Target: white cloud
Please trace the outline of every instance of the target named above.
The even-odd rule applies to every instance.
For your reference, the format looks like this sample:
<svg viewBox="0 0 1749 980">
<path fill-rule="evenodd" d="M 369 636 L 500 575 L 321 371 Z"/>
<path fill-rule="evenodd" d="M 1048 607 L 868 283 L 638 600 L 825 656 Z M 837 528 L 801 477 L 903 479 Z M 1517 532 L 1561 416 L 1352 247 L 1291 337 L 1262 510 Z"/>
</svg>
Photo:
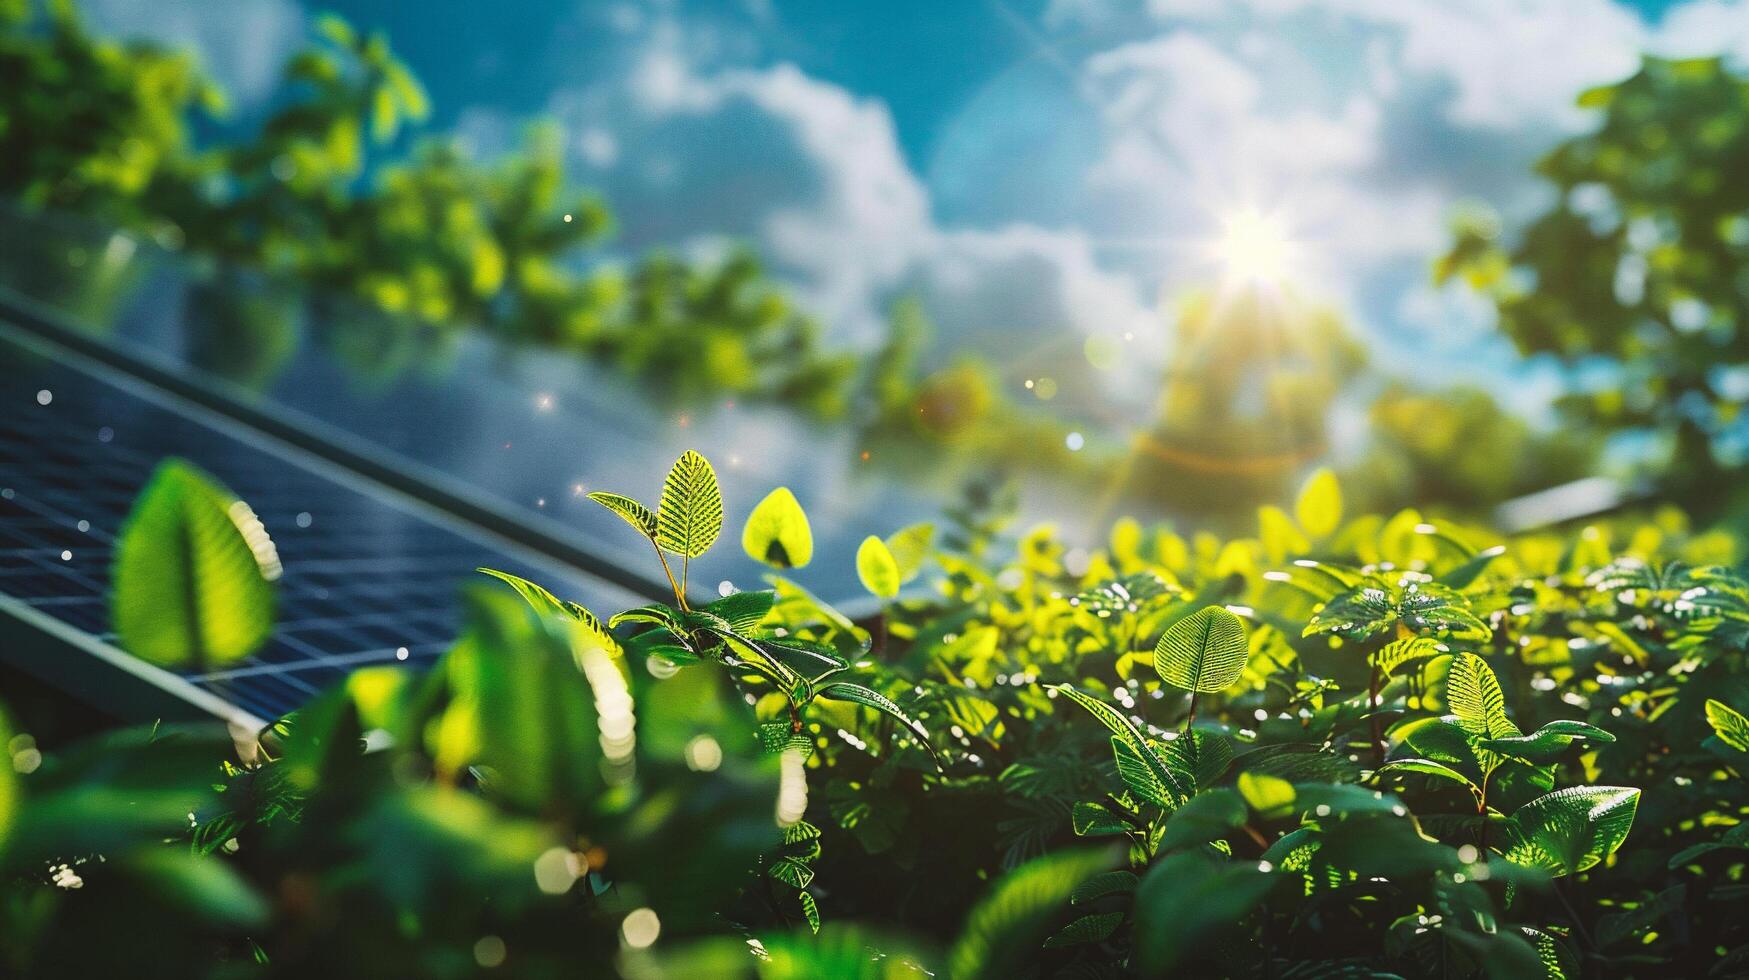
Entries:
<svg viewBox="0 0 1749 980">
<path fill-rule="evenodd" d="M 697 250 L 722 237 L 752 239 L 768 261 L 841 338 L 870 344 L 878 338 L 890 303 L 902 295 L 917 294 L 946 333 L 1001 348 L 1021 333 L 1132 326 L 1146 318 L 1139 285 L 1123 274 L 1101 268 L 1085 235 L 1019 223 L 997 229 L 944 226 L 933 218 L 929 191 L 905 158 L 891 114 L 884 104 L 807 74 L 791 64 L 711 69 L 696 64 L 695 46 L 673 23 L 657 26 L 619 83 L 600 83 L 560 95 L 553 107 L 562 120 L 590 132 L 611 132 L 618 153 L 603 175 L 609 197 L 626 217 L 627 247 L 680 243 Z"/>
<path fill-rule="evenodd" d="M 1445 110 L 1453 122 L 1465 126 L 1510 127 L 1540 121 L 1577 122 L 1571 99 L 1577 91 L 1626 75 L 1655 34 L 1631 9 L 1613 0 L 1218 0 L 1150 0 L 1126 3 L 1115 0 L 1055 0 L 1046 16 L 1049 21 L 1134 33 L 1146 19 L 1163 26 L 1188 26 L 1215 36 L 1236 36 L 1251 29 L 1293 38 L 1311 55 L 1327 54 L 1334 63 L 1354 56 L 1353 37 L 1387 41 L 1395 67 L 1406 74 L 1451 85 L 1453 98 Z M 1708 23 L 1745 15 L 1740 0 L 1696 0 L 1720 8 Z M 1738 24 L 1729 28 L 1740 36 L 1749 31 Z M 1680 6 L 1671 17 L 1684 15 Z"/>
<path fill-rule="evenodd" d="M 1401 61 L 1406 70 L 1451 80 L 1458 94 L 1450 108 L 1451 120 L 1461 125 L 1508 127 L 1551 118 L 1571 125 L 1578 116 L 1572 105 L 1574 95 L 1583 89 L 1622 77 L 1634 70 L 1645 36 L 1645 24 L 1629 9 L 1611 0 L 1351 0 L 1336 6 L 1363 21 L 1395 28 L 1401 32 Z"/>
<path fill-rule="evenodd" d="M 1729 56 L 1739 65 L 1749 65 L 1749 4 L 1741 0 L 1692 0 L 1669 10 L 1650 45 L 1655 52 L 1671 57 L 1709 56 L 1723 53 Z"/>
</svg>

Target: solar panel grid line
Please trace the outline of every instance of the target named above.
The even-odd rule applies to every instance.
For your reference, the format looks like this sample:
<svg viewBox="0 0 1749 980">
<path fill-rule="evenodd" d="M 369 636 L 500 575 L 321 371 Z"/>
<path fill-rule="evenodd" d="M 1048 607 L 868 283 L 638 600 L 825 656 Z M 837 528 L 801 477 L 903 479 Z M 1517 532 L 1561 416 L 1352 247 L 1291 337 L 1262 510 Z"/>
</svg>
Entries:
<svg viewBox="0 0 1749 980">
<path fill-rule="evenodd" d="M 585 573 L 647 598 L 661 595 L 661 584 L 655 577 L 614 561 L 579 543 L 564 525 L 542 515 L 507 513 L 491 495 L 417 460 L 395 454 L 324 419 L 285 404 L 261 405 L 248 389 L 231 380 L 204 372 L 192 378 L 175 355 L 121 339 L 109 343 L 69 324 L 59 310 L 0 283 L 0 331 L 21 345 L 48 344 L 64 359 L 82 361 L 87 372 L 108 375 L 111 382 L 152 401 L 175 400 L 181 413 L 223 427 L 240 427 L 318 463 L 340 482 L 371 484 L 371 492 L 390 494 L 417 507 L 437 509 L 446 521 L 460 519 L 503 540 L 513 549 L 554 556 Z"/>
<path fill-rule="evenodd" d="M 533 558 L 460 521 L 411 507 L 392 494 L 373 493 L 369 480 L 347 481 L 323 465 L 225 420 L 182 411 L 173 399 L 150 400 L 134 387 L 71 362 L 34 359 L 0 329 L 0 363 L 10 368 L 0 380 L 0 404 L 26 407 L 0 414 L 0 592 L 113 650 L 106 595 L 112 546 L 132 501 L 162 457 L 181 454 L 211 472 L 255 508 L 276 543 L 285 569 L 277 598 L 278 627 L 266 645 L 248 660 L 220 670 L 181 674 L 178 680 L 265 719 L 287 713 L 359 665 L 430 663 L 448 647 L 461 626 L 456 589 L 478 578 L 473 568 L 489 564 L 546 580 L 589 605 L 634 604 L 637 598 L 618 587 Z M 39 405 L 39 388 L 53 396 Z"/>
</svg>

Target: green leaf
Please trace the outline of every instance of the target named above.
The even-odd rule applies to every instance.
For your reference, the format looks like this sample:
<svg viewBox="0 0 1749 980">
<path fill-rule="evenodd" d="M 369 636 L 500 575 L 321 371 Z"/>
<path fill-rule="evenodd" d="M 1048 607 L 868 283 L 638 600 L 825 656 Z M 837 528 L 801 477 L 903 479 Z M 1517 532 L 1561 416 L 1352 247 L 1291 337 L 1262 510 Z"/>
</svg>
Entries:
<svg viewBox="0 0 1749 980">
<path fill-rule="evenodd" d="M 1568 720 L 1557 720 L 1544 725 L 1533 734 L 1481 740 L 1478 744 L 1486 750 L 1535 765 L 1544 765 L 1556 761 L 1563 752 L 1577 740 L 1585 739 L 1602 743 L 1615 742 L 1614 736 L 1604 730 L 1583 722 Z"/>
<path fill-rule="evenodd" d="M 111 615 L 121 646 L 138 657 L 164 667 L 214 668 L 247 657 L 267 639 L 273 630 L 275 599 L 272 582 L 281 570 L 273 544 L 249 507 L 186 461 L 172 459 L 161 463 L 137 498 L 117 540 L 112 574 Z"/>
<path fill-rule="evenodd" d="M 1178 796 L 1188 795 L 1180 780 L 1148 746 L 1147 741 L 1140 731 L 1127 717 L 1103 702 L 1065 684 L 1059 684 L 1052 688 L 1088 711 L 1129 749 L 1129 758 L 1132 763 L 1138 762 L 1149 771 L 1148 785 L 1157 784 L 1175 791 Z M 1120 772 L 1123 757 L 1119 756 Z"/>
<path fill-rule="evenodd" d="M 1122 736 L 1113 735 L 1111 740 L 1119 776 L 1139 800 L 1167 809 L 1173 808 L 1184 802 L 1188 795 L 1187 788 L 1162 767 L 1159 759 L 1147 747 L 1137 748 Z"/>
<path fill-rule="evenodd" d="M 511 586 L 530 606 L 543 615 L 565 615 L 585 627 L 586 634 L 610 652 L 618 652 L 619 645 L 608 629 L 597 616 L 578 603 L 560 599 L 544 587 L 516 575 L 480 566 L 476 571 L 498 579 Z"/>
<path fill-rule="evenodd" d="M 1255 862 L 1221 862 L 1194 850 L 1171 855 L 1155 863 L 1139 885 L 1135 902 L 1134 965 L 1138 976 L 1171 976 L 1174 968 L 1198 955 L 1212 955 L 1223 933 L 1236 926 L 1261 901 L 1274 882 L 1271 876 L 1261 871 Z"/>
<path fill-rule="evenodd" d="M 1076 888 L 1070 897 L 1071 904 L 1087 904 L 1109 895 L 1133 893 L 1139 882 L 1138 878 L 1133 872 L 1120 870 L 1099 874 L 1089 878 Z"/>
<path fill-rule="evenodd" d="M 1162 853 L 1225 838 L 1231 832 L 1244 824 L 1247 815 L 1245 805 L 1240 796 L 1232 790 L 1223 788 L 1199 794 L 1186 802 L 1169 816 L 1156 848 Z"/>
<path fill-rule="evenodd" d="M 1505 546 L 1498 545 L 1481 551 L 1461 565 L 1439 576 L 1438 582 L 1450 588 L 1461 590 L 1472 584 L 1493 561 L 1505 553 Z"/>
<path fill-rule="evenodd" d="M 1472 781 L 1466 776 L 1445 764 L 1428 759 L 1411 758 L 1390 761 L 1375 771 L 1379 773 L 1392 772 L 1412 772 L 1450 780 L 1466 786 L 1473 786 Z"/>
<path fill-rule="evenodd" d="M 440 707 L 430 722 L 410 726 L 426 736 L 439 773 L 452 780 L 471 770 L 489 798 L 533 813 L 545 806 L 585 804 L 603 789 L 610 766 L 628 764 L 631 745 L 611 743 L 606 731 L 633 730 L 633 705 L 627 681 L 604 651 L 589 651 L 580 665 L 573 631 L 582 625 L 535 615 L 522 603 L 501 591 L 481 589 L 468 593 L 471 614 L 468 629 L 425 680 L 428 690 L 419 700 Z"/>
<path fill-rule="evenodd" d="M 772 862 L 768 869 L 768 874 L 773 878 L 798 889 L 804 889 L 812 882 L 815 872 L 806 864 L 790 857 L 782 857 Z"/>
<path fill-rule="evenodd" d="M 1637 788 L 1580 786 L 1564 789 L 1543 796 L 1515 810 L 1507 826 L 1511 843 L 1504 855 L 1516 864 L 1539 868 L 1556 877 L 1583 872 L 1603 861 L 1621 845 L 1632 826 L 1640 794 Z"/>
<path fill-rule="evenodd" d="M 1275 819 L 1288 815 L 1297 797 L 1293 785 L 1286 780 L 1267 774 L 1247 771 L 1240 774 L 1237 781 L 1238 790 L 1247 805 L 1265 819 Z"/>
<path fill-rule="evenodd" d="M 1155 647 L 1155 666 L 1163 680 L 1176 687 L 1195 692 L 1212 693 L 1222 691 L 1238 680 L 1245 666 L 1248 648 L 1244 623 L 1238 616 L 1219 606 L 1209 606 L 1183 619 L 1167 630 Z"/>
<path fill-rule="evenodd" d="M 1241 770 L 1268 774 L 1294 782 L 1324 781 L 1329 782 L 1353 782 L 1359 778 L 1360 767 L 1345 755 L 1307 743 L 1287 743 L 1270 745 L 1250 750 L 1234 759 L 1232 764 Z"/>
<path fill-rule="evenodd" d="M 787 637 L 783 640 L 761 639 L 753 642 L 769 656 L 780 660 L 793 669 L 809 677 L 823 676 L 820 671 L 835 672 L 848 667 L 848 662 L 837 654 L 833 647 L 793 637 Z"/>
<path fill-rule="evenodd" d="M 1102 942 L 1113 934 L 1121 923 L 1124 915 L 1121 911 L 1084 916 L 1073 921 L 1043 942 L 1044 948 L 1051 949 Z"/>
<path fill-rule="evenodd" d="M 771 610 L 776 600 L 776 592 L 771 590 L 736 592 L 708 604 L 704 610 L 722 619 L 731 631 L 745 635 L 756 629 Z"/>
<path fill-rule="evenodd" d="M 696 558 L 706 553 L 718 537 L 724 522 L 723 504 L 714 470 L 706 458 L 689 449 L 675 463 L 665 480 L 656 517 L 656 541 L 663 549 L 688 558 Z"/>
<path fill-rule="evenodd" d="M 1446 681 L 1446 696 L 1448 704 L 1462 729 L 1472 737 L 1479 740 L 1518 737 L 1522 732 L 1507 718 L 1502 692 L 1494 672 L 1481 657 L 1462 651 L 1454 657 L 1449 665 Z"/>
<path fill-rule="evenodd" d="M 1227 770 L 1233 759 L 1232 740 L 1223 733 L 1198 729 L 1192 729 L 1165 743 L 1164 747 L 1154 746 L 1169 770 L 1179 776 L 1187 794 L 1213 786 Z"/>
<path fill-rule="evenodd" d="M 1649 899 L 1626 905 L 1622 910 L 1598 917 L 1595 935 L 1597 948 L 1604 949 L 1642 935 L 1660 922 L 1683 908 L 1687 897 L 1687 887 L 1683 884 L 1676 884 L 1665 889 Z"/>
<path fill-rule="evenodd" d="M 1324 538 L 1335 532 L 1341 521 L 1343 504 L 1340 486 L 1335 474 L 1329 468 L 1320 468 L 1309 477 L 1302 487 L 1295 502 L 1295 515 L 1301 527 L 1313 538 Z"/>
<path fill-rule="evenodd" d="M 808 517 L 789 488 L 780 486 L 769 493 L 752 511 L 743 527 L 742 547 L 749 556 L 775 568 L 784 569 L 806 566 L 812 559 L 813 539 Z"/>
<path fill-rule="evenodd" d="M 1396 607 L 1390 590 L 1369 577 L 1368 583 L 1337 595 L 1329 600 L 1308 623 L 1303 632 L 1304 637 L 1332 633 L 1358 640 L 1365 640 L 1389 628 L 1396 620 Z"/>
<path fill-rule="evenodd" d="M 1107 581 L 1083 591 L 1074 599 L 1074 604 L 1101 619 L 1133 615 L 1142 611 L 1158 600 L 1168 595 L 1169 588 L 1166 582 L 1153 572 L 1142 572 Z"/>
<path fill-rule="evenodd" d="M 1072 807 L 1071 822 L 1074 833 L 1081 836 L 1101 836 L 1124 833 L 1132 829 L 1130 825 L 1110 810 L 1096 803 L 1078 800 Z"/>
<path fill-rule="evenodd" d="M 939 768 L 939 761 L 930 742 L 927 729 L 919 722 L 911 718 L 899 705 L 880 693 L 857 684 L 846 682 L 834 682 L 821 688 L 817 696 L 831 699 L 855 702 L 882 712 L 898 721 L 910 731 L 937 762 Z"/>
<path fill-rule="evenodd" d="M 646 623 L 661 626 L 675 636 L 684 638 L 687 632 L 685 624 L 677 611 L 665 605 L 651 604 L 622 611 L 609 619 L 609 627 L 616 629 L 627 623 Z"/>
<path fill-rule="evenodd" d="M 1271 566 L 1279 566 L 1293 556 L 1305 554 L 1311 547 L 1310 542 L 1290 517 L 1277 506 L 1266 505 L 1259 508 L 1259 539 L 1264 551 L 1264 557 Z"/>
<path fill-rule="evenodd" d="M 1461 593 L 1438 583 L 1412 582 L 1402 590 L 1397 605 L 1400 621 L 1416 633 L 1432 633 L 1457 639 L 1484 640 L 1492 636 L 1492 629 L 1471 610 L 1469 602 Z"/>
<path fill-rule="evenodd" d="M 887 546 L 879 537 L 870 535 L 860 544 L 856 557 L 856 569 L 861 583 L 866 590 L 880 599 L 891 599 L 897 595 L 901 584 L 900 570 L 892 553 Z"/>
<path fill-rule="evenodd" d="M 1329 600 L 1307 625 L 1302 635 L 1336 634 L 1354 640 L 1367 640 L 1400 625 L 1415 633 L 1439 635 L 1457 639 L 1487 639 L 1492 631 L 1472 610 L 1468 600 L 1454 589 L 1436 582 L 1411 581 L 1402 585 L 1377 575 L 1371 575 L 1356 587 Z"/>
<path fill-rule="evenodd" d="M 815 748 L 814 740 L 805 733 L 794 731 L 790 723 L 786 721 L 776 721 L 759 724 L 755 730 L 763 753 L 767 755 L 780 755 L 784 752 L 792 749 L 800 752 L 804 761 L 811 757 Z"/>
<path fill-rule="evenodd" d="M 1105 850 L 1058 852 L 1033 860 L 1001 878 L 971 912 L 964 927 L 948 955 L 946 975 L 958 980 L 1009 980 L 1033 963 L 1044 932 L 1083 880 L 1109 867 L 1113 860 Z"/>
<path fill-rule="evenodd" d="M 654 539 L 657 533 L 658 523 L 656 514 L 643 504 L 629 497 L 609 492 L 592 492 L 587 494 L 588 498 L 607 508 L 620 517 L 628 524 L 648 538 Z"/>
<path fill-rule="evenodd" d="M 921 571 L 934 537 L 935 529 L 932 523 L 920 523 L 905 527 L 886 538 L 885 542 L 899 570 L 901 583 L 913 581 Z"/>
<path fill-rule="evenodd" d="M 1749 719 L 1730 706 L 1715 699 L 1709 699 L 1706 703 L 1705 708 L 1707 719 L 1721 742 L 1740 751 L 1749 751 Z"/>
<path fill-rule="evenodd" d="M 1542 980 L 1566 980 L 1577 973 L 1578 967 L 1576 959 L 1564 943 L 1548 933 L 1526 926 L 1520 926 L 1519 931 L 1534 948 L 1543 967 Z"/>
<path fill-rule="evenodd" d="M 1387 676 L 1391 675 L 1395 669 L 1405 663 L 1440 653 L 1442 649 L 1438 643 L 1430 638 L 1418 634 L 1392 641 L 1370 655 L 1369 660 Z"/>
</svg>

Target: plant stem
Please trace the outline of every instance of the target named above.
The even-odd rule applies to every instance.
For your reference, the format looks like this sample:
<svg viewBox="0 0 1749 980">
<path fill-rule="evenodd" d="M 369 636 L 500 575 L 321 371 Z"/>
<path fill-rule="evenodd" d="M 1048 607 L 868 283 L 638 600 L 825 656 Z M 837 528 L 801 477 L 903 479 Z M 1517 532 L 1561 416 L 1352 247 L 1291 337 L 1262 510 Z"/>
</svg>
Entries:
<svg viewBox="0 0 1749 980">
<path fill-rule="evenodd" d="M 652 538 L 652 544 L 655 549 L 663 569 L 676 598 L 678 605 L 683 611 L 689 609 L 683 590 L 674 577 L 670 566 L 660 546 Z"/>
<path fill-rule="evenodd" d="M 1183 730 L 1186 734 L 1190 731 L 1196 716 L 1198 692 L 1191 690 L 1188 711 L 1185 720 Z"/>
<path fill-rule="evenodd" d="M 1260 849 L 1260 853 L 1268 850 L 1270 843 L 1258 830 L 1249 823 L 1244 823 L 1241 828 L 1247 835 Z"/>
</svg>

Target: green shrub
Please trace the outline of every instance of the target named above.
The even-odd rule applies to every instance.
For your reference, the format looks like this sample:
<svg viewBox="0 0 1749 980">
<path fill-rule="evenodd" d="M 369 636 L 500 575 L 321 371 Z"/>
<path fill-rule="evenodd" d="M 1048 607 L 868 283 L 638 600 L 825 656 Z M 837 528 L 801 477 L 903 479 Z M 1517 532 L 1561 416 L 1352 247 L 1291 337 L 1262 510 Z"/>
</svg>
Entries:
<svg viewBox="0 0 1749 980">
<path fill-rule="evenodd" d="M 608 971 L 627 976 L 1095 976 L 1532 976 L 1728 974 L 1749 956 L 1742 906 L 1749 751 L 1749 583 L 1718 563 L 1728 542 L 1651 523 L 1507 540 L 1412 513 L 1345 517 L 1335 480 L 1317 474 L 1289 513 L 1266 507 L 1258 536 L 1226 541 L 1120 520 L 1103 549 L 1074 548 L 1043 527 L 1009 540 L 990 519 L 869 539 L 855 558 L 879 604 L 858 622 L 776 573 L 769 588 L 698 602 L 685 581 L 723 531 L 725 510 L 710 463 L 690 452 L 675 464 L 653 509 L 621 494 L 594 495 L 647 539 L 674 584 L 674 597 L 606 618 L 501 571 L 469 594 L 470 627 L 431 671 L 368 667 L 296 713 L 235 744 L 211 729 L 124 731 L 35 760 L 18 738 L 0 784 L 0 914 L 6 970 L 23 975 L 91 968 L 185 976 L 298 974 L 463 976 L 499 964 L 520 977 Z M 231 498 L 191 468 L 172 462 L 144 495 L 121 552 L 183 540 L 271 555 L 249 522 L 213 526 L 204 508 Z M 786 572 L 814 553 L 804 512 L 781 490 L 756 508 L 742 535 L 747 552 Z M 229 562 L 226 582 L 191 574 L 154 587 L 230 597 L 242 622 L 270 599 L 237 580 L 267 575 L 272 563 Z M 140 618 L 126 643 L 154 630 L 182 636 L 183 620 Z"/>
</svg>

